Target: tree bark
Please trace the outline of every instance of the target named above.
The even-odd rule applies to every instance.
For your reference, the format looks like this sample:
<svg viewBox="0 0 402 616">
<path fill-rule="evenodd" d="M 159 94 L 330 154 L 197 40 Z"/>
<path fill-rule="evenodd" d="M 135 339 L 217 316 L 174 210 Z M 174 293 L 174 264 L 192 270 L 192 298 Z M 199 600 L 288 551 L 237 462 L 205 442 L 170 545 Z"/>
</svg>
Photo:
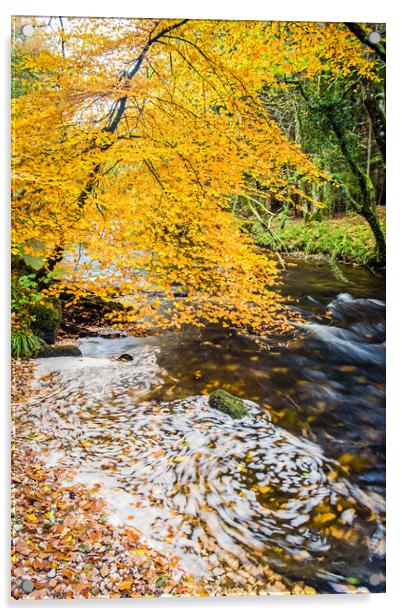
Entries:
<svg viewBox="0 0 402 616">
<path fill-rule="evenodd" d="M 386 122 L 385 115 L 370 84 L 366 82 L 364 86 L 364 103 L 370 118 L 372 126 L 374 137 L 384 164 L 386 164 Z"/>
<path fill-rule="evenodd" d="M 380 266 L 384 266 L 386 262 L 386 243 L 383 231 L 380 224 L 377 214 L 375 210 L 369 209 L 362 209 L 361 214 L 365 219 L 369 225 L 373 233 L 376 243 L 377 255 L 376 264 Z"/>
<path fill-rule="evenodd" d="M 328 119 L 337 138 L 343 155 L 356 179 L 359 187 L 361 198 L 361 204 L 352 199 L 351 203 L 356 212 L 366 220 L 372 231 L 375 239 L 377 255 L 376 264 L 382 266 L 386 263 L 386 246 L 385 237 L 378 218 L 374 201 L 373 190 L 370 179 L 359 166 L 353 156 L 346 138 L 345 132 L 340 122 L 336 119 L 335 112 L 327 109 L 326 111 Z"/>
<path fill-rule="evenodd" d="M 366 32 L 361 27 L 358 23 L 350 22 L 344 22 L 346 27 L 364 44 L 373 50 L 379 58 L 384 62 L 386 61 L 386 53 L 384 48 L 381 44 L 371 43 Z"/>
</svg>

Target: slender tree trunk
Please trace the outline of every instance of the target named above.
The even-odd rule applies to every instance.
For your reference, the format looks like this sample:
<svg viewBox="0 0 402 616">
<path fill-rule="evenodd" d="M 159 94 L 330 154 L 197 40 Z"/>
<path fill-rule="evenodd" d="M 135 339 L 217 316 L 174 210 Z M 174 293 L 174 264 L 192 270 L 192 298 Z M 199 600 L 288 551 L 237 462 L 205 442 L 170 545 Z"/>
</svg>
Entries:
<svg viewBox="0 0 402 616">
<path fill-rule="evenodd" d="M 368 124 L 369 126 L 367 144 L 367 155 L 366 170 L 366 174 L 369 178 L 370 176 L 371 166 L 372 144 L 372 122 L 370 118 Z"/>
<path fill-rule="evenodd" d="M 377 264 L 381 266 L 385 265 L 386 259 L 386 243 L 383 231 L 381 227 L 379 219 L 376 212 L 370 209 L 368 210 L 362 210 L 361 215 L 365 218 L 369 225 L 372 231 L 375 238 L 377 251 Z"/>
<path fill-rule="evenodd" d="M 362 216 L 368 223 L 373 233 L 376 242 L 377 258 L 377 264 L 381 266 L 385 264 L 386 256 L 386 246 L 385 237 L 378 218 L 375 205 L 375 198 L 372 184 L 369 178 L 360 167 L 354 158 L 350 149 L 342 123 L 338 121 L 333 110 L 327 110 L 326 113 L 335 134 L 338 140 L 342 153 L 357 181 L 361 197 L 361 204 L 354 199 L 351 200 L 352 205 L 356 212 Z"/>
<path fill-rule="evenodd" d="M 383 163 L 386 164 L 386 123 L 385 114 L 378 101 L 372 86 L 369 82 L 365 82 L 364 89 L 364 103 L 370 118 L 373 132 Z"/>
</svg>

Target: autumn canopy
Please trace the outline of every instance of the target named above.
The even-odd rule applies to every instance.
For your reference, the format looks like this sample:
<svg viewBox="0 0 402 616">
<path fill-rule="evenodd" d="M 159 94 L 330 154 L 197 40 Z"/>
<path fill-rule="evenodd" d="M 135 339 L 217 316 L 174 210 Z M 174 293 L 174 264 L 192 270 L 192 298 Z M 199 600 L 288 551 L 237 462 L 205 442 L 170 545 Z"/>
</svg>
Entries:
<svg viewBox="0 0 402 616">
<path fill-rule="evenodd" d="M 276 260 L 257 250 L 237 217 L 233 204 L 238 196 L 246 196 L 252 206 L 254 199 L 260 206 L 267 193 L 286 204 L 300 195 L 300 180 L 320 184 L 324 175 L 271 119 L 264 98 L 264 89 L 287 88 L 287 80 L 329 73 L 346 75 L 351 71 L 371 80 L 373 63 L 352 33 L 339 24 L 244 22 L 138 19 L 36 19 L 33 36 L 20 47 L 14 69 L 18 74 L 20 90 L 13 100 L 13 253 L 41 257 L 40 276 L 51 272 L 57 282 L 47 288 L 47 293 L 56 295 L 68 287 L 76 296 L 93 291 L 103 298 L 122 297 L 132 309 L 124 319 L 172 325 L 210 321 L 256 330 L 282 324 L 278 309 L 280 298 L 275 288 L 277 276 Z"/>
</svg>

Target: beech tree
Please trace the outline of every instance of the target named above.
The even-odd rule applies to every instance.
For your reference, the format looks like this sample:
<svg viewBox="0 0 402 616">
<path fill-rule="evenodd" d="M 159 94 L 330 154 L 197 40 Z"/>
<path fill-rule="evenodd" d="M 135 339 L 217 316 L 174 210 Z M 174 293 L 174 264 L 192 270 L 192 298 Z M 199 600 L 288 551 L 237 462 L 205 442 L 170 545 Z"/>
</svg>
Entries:
<svg viewBox="0 0 402 616">
<path fill-rule="evenodd" d="M 375 78 L 375 60 L 366 58 L 359 40 L 342 24 L 320 24 L 139 19 L 29 18 L 35 29 L 31 39 L 15 43 L 18 57 L 13 74 L 20 84 L 13 102 L 12 253 L 40 257 L 43 262 L 37 274 L 46 295 L 58 295 L 62 289 L 72 290 L 77 298 L 91 291 L 106 299 L 118 296 L 132 308 L 123 319 L 172 326 L 213 322 L 260 331 L 270 327 L 287 327 L 276 286 L 278 274 L 276 259 L 257 250 L 229 206 L 234 195 L 255 199 L 268 193 L 285 204 L 312 199 L 302 188 L 302 180 L 319 186 L 327 176 L 310 161 L 299 145 L 289 140 L 270 115 L 261 93 L 266 86 L 278 84 L 278 77 L 303 73 L 304 79 L 323 71 L 334 75 L 353 71 L 370 81 Z M 15 18 L 13 34 L 17 35 L 27 18 Z M 50 287 L 46 282 L 51 272 L 57 280 Z M 174 300 L 179 288 L 186 297 Z"/>
</svg>

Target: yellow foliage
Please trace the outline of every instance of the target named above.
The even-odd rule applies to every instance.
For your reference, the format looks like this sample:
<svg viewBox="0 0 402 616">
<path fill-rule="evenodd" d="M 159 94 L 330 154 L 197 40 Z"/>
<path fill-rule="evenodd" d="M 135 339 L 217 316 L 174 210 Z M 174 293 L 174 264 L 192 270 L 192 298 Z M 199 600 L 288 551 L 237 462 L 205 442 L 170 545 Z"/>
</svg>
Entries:
<svg viewBox="0 0 402 616">
<path fill-rule="evenodd" d="M 207 321 L 259 331 L 275 326 L 285 328 L 280 296 L 275 289 L 278 274 L 276 262 L 256 249 L 229 208 L 233 195 L 247 195 L 251 180 L 268 188 L 271 196 L 286 203 L 301 194 L 295 183 L 298 176 L 319 184 L 323 176 L 296 144 L 290 142 L 270 116 L 260 94 L 262 86 L 281 87 L 277 75 L 310 77 L 320 72 L 345 73 L 352 70 L 371 78 L 374 61 L 366 59 L 353 35 L 339 24 L 204 21 L 139 19 L 65 18 L 63 31 L 39 27 L 25 48 L 19 69 L 30 73 L 22 78 L 30 85 L 26 93 L 13 100 L 12 193 L 12 251 L 50 259 L 58 254 L 56 272 L 61 284 L 48 292 L 56 296 L 63 287 L 73 290 L 78 297 L 93 291 L 104 298 L 119 297 L 131 308 L 130 313 L 111 315 L 117 321 L 146 321 L 149 325 L 179 327 L 185 323 L 200 325 Z M 188 294 L 174 301 L 177 289 Z"/>
</svg>

